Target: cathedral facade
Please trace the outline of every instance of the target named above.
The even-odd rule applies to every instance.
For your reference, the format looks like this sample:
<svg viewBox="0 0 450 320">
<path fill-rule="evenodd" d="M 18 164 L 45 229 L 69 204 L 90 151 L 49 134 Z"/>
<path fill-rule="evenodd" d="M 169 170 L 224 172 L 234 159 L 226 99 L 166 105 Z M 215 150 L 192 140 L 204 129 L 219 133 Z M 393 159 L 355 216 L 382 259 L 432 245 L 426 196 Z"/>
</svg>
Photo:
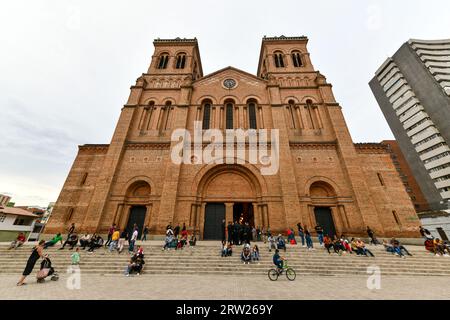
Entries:
<svg viewBox="0 0 450 320">
<path fill-rule="evenodd" d="M 46 233 L 63 232 L 69 224 L 76 223 L 78 231 L 105 233 L 113 222 L 122 229 L 148 226 L 153 237 L 163 235 L 168 224 L 184 224 L 202 239 L 219 239 L 222 221 L 237 221 L 271 229 L 273 234 L 283 232 L 300 222 L 311 230 L 318 223 L 330 234 L 363 235 L 368 225 L 380 236 L 416 237 L 419 224 L 414 208 L 385 146 L 371 143 L 354 144 L 350 135 L 340 106 L 334 98 L 331 85 L 322 74 L 314 69 L 307 48 L 307 37 L 280 37 L 262 38 L 258 69 L 256 76 L 230 66 L 204 76 L 197 39 L 158 39 L 154 41 L 155 49 L 148 71 L 138 78 L 123 108 L 110 144 L 91 144 L 81 145 L 46 228 Z M 173 162 L 172 150 L 179 142 L 171 138 L 176 129 L 185 129 L 194 136 L 194 130 L 200 122 L 200 132 L 213 129 L 219 132 L 235 129 L 277 129 L 279 154 L 277 171 L 272 174 L 262 174 L 262 163 L 253 163 L 247 159 L 219 163 L 200 163 L 193 152 L 192 163 Z M 247 141 L 239 146 L 247 151 L 250 146 Z M 206 148 L 204 140 L 200 148 Z M 236 154 L 230 158 L 238 160 Z"/>
</svg>

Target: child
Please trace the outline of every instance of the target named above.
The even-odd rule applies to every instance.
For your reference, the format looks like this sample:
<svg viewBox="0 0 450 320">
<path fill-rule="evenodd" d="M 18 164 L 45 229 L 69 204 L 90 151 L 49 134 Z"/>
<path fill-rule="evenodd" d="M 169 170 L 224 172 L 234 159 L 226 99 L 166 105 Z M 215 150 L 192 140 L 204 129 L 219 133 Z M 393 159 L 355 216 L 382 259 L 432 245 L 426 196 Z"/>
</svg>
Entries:
<svg viewBox="0 0 450 320">
<path fill-rule="evenodd" d="M 80 259 L 80 257 L 79 248 L 77 247 L 75 252 L 73 253 L 72 253 L 71 257 L 72 265 L 79 265 Z"/>
</svg>

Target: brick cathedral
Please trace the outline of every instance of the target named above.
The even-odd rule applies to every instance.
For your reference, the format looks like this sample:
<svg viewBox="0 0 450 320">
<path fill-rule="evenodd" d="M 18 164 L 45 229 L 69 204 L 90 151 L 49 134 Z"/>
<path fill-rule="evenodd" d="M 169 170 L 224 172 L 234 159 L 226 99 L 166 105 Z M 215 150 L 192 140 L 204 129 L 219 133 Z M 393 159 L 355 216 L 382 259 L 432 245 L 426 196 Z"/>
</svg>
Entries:
<svg viewBox="0 0 450 320">
<path fill-rule="evenodd" d="M 320 72 L 314 69 L 307 48 L 308 39 L 304 37 L 263 37 L 256 76 L 230 66 L 207 75 L 203 74 L 197 39 L 158 39 L 154 41 L 155 49 L 148 71 L 138 78 L 123 108 L 110 144 L 91 144 L 81 145 L 53 211 L 45 233 L 63 232 L 70 223 L 76 223 L 78 231 L 105 233 L 113 221 L 122 229 L 131 227 L 136 223 L 139 227 L 148 226 L 152 236 L 163 235 L 167 224 L 184 223 L 202 239 L 217 239 L 222 220 L 248 222 L 253 226 L 270 227 L 273 233 L 283 232 L 300 222 L 311 230 L 319 222 L 329 234 L 364 235 L 367 225 L 380 236 L 416 237 L 419 223 L 415 210 L 385 146 L 371 143 L 354 144 L 350 135 L 340 106 L 333 97 L 332 86 Z M 195 121 L 202 121 L 202 129 L 279 129 L 279 171 L 273 175 L 262 175 L 258 164 L 245 163 L 237 164 L 176 164 L 171 160 L 172 132 L 179 127 L 193 131 Z"/>
</svg>

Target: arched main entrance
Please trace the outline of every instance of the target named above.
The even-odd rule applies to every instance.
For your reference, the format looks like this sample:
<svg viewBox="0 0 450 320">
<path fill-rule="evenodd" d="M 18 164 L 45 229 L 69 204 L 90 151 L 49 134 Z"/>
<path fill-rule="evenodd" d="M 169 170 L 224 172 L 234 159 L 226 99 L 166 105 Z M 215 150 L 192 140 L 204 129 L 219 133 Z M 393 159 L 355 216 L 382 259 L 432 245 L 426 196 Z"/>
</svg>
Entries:
<svg viewBox="0 0 450 320">
<path fill-rule="evenodd" d="M 247 167 L 239 165 L 218 165 L 213 167 L 204 174 L 198 186 L 197 192 L 200 205 L 200 210 L 197 221 L 197 229 L 203 239 L 222 239 L 223 231 L 222 225 L 224 220 L 226 225 L 230 222 L 237 221 L 243 224 L 247 222 L 252 226 L 263 226 L 265 221 L 267 221 L 267 211 L 262 208 L 265 204 L 262 203 L 261 197 L 261 186 L 256 176 Z"/>
<path fill-rule="evenodd" d="M 133 183 L 127 188 L 125 199 L 125 203 L 127 204 L 128 212 L 126 219 L 126 223 L 123 224 L 121 228 L 126 230 L 130 237 L 136 226 L 138 230 L 138 239 L 140 239 L 143 230 L 148 221 L 149 209 L 148 211 L 149 204 L 149 200 L 151 192 L 151 188 L 148 182 L 139 180 Z"/>
<path fill-rule="evenodd" d="M 311 184 L 309 192 L 313 206 L 314 213 L 314 217 L 317 225 L 320 225 L 323 229 L 325 234 L 329 235 L 331 237 L 338 234 L 336 232 L 336 227 L 332 211 L 332 207 L 336 205 L 336 193 L 334 189 L 331 185 L 326 182 L 322 181 L 317 181 Z"/>
</svg>

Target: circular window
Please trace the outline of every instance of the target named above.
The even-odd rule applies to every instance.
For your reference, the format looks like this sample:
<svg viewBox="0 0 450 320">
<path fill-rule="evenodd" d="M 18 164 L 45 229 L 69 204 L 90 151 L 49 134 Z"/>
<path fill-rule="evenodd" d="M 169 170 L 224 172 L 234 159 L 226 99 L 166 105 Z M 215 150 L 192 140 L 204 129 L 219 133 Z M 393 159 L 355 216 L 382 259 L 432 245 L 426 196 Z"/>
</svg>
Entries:
<svg viewBox="0 0 450 320">
<path fill-rule="evenodd" d="M 235 85 L 237 84 L 235 80 L 233 79 L 225 79 L 223 82 L 224 87 L 228 89 L 231 89 L 237 86 Z"/>
</svg>

